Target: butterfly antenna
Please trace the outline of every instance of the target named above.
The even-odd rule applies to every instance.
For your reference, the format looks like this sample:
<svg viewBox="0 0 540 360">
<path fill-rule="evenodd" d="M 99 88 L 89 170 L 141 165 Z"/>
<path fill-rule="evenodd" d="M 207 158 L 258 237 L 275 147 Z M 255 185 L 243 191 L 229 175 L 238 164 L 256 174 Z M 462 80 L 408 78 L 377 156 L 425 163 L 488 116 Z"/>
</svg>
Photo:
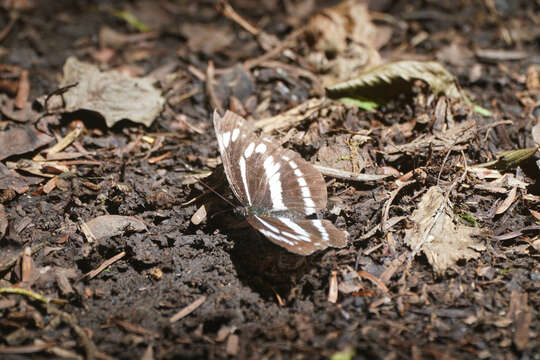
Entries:
<svg viewBox="0 0 540 360">
<path fill-rule="evenodd" d="M 229 200 L 209 185 L 204 182 L 203 180 L 199 180 L 199 184 L 200 183 L 205 187 L 216 195 L 231 206 L 231 207 L 235 208 L 237 206 L 234 204 Z"/>
</svg>

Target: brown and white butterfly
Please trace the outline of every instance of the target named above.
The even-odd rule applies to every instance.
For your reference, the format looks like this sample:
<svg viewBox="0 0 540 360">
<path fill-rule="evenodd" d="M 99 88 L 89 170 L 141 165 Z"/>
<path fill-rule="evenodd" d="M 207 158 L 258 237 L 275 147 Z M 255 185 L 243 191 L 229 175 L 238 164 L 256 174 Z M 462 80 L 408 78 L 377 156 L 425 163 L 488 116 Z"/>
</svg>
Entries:
<svg viewBox="0 0 540 360">
<path fill-rule="evenodd" d="M 325 208 L 327 204 L 327 192 L 325 182 L 320 172 L 311 164 L 306 161 L 296 152 L 284 148 L 270 137 L 264 135 L 258 136 L 243 118 L 228 110 L 222 118 L 216 111 L 213 119 L 215 131 L 226 176 L 233 193 L 241 205 L 241 213 L 246 217 L 249 224 L 273 242 L 291 252 L 302 255 L 308 255 L 328 247 L 344 247 L 347 243 L 348 233 L 338 229 L 328 220 L 305 218 Z"/>
</svg>

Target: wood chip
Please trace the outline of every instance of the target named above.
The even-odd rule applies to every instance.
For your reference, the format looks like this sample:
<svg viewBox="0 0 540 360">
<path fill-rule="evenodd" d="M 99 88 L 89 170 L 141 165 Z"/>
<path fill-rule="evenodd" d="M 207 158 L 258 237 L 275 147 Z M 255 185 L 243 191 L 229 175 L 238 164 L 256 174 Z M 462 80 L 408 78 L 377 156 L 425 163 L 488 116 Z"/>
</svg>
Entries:
<svg viewBox="0 0 540 360">
<path fill-rule="evenodd" d="M 238 352 L 239 348 L 239 338 L 236 334 L 231 334 L 228 338 L 226 346 L 226 351 L 228 355 L 232 356 L 236 356 Z"/>
<path fill-rule="evenodd" d="M 34 265 L 32 257 L 32 252 L 31 248 L 27 246 L 24 250 L 23 253 L 21 262 L 21 266 L 22 282 L 27 283 L 29 283 L 31 279 L 33 271 L 34 271 Z"/>
<path fill-rule="evenodd" d="M 336 303 L 338 299 L 338 288 L 337 271 L 332 271 L 331 275 L 330 280 L 329 286 L 328 301 L 332 303 Z"/>
<path fill-rule="evenodd" d="M 28 103 L 28 99 L 30 91 L 30 87 L 29 74 L 28 70 L 23 70 L 20 77 L 16 96 L 14 106 L 20 109 L 24 108 L 27 103 Z"/>
<path fill-rule="evenodd" d="M 62 151 L 63 150 L 76 140 L 80 135 L 83 131 L 85 129 L 81 127 L 77 127 L 69 133 L 63 138 L 58 141 L 55 145 L 44 151 L 46 152 L 50 155 L 56 154 Z"/>
<path fill-rule="evenodd" d="M 58 179 L 59 179 L 58 176 L 55 176 L 51 178 L 43 185 L 43 192 L 46 194 L 48 194 L 56 187 Z"/>
<path fill-rule="evenodd" d="M 1 204 L 0 205 L 0 240 L 4 237 L 8 225 L 7 214 L 6 214 L 4 206 Z"/>
</svg>

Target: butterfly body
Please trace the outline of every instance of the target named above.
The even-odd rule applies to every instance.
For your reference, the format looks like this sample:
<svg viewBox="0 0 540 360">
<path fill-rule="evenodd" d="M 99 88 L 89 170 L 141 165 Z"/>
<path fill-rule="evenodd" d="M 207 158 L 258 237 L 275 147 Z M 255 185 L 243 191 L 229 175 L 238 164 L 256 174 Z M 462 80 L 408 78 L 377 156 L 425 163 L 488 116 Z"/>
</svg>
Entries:
<svg viewBox="0 0 540 360">
<path fill-rule="evenodd" d="M 214 124 L 220 152 L 226 176 L 233 193 L 242 206 L 235 211 L 246 217 L 249 224 L 273 242 L 296 254 L 307 255 L 330 246 L 335 247 L 342 247 L 346 245 L 347 233 L 338 229 L 328 220 L 300 218 L 316 214 L 326 207 L 327 199 L 326 185 L 320 172 L 302 158 L 298 153 L 284 148 L 268 136 L 258 136 L 240 116 L 229 111 L 222 117 L 214 112 Z"/>
</svg>

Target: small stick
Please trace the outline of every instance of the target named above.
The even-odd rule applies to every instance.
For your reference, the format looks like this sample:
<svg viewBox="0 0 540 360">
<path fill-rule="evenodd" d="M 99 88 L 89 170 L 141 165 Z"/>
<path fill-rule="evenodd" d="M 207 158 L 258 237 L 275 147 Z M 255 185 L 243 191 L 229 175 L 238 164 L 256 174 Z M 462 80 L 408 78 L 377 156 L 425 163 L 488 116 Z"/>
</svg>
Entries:
<svg viewBox="0 0 540 360">
<path fill-rule="evenodd" d="M 206 299 L 206 298 L 205 294 L 187 306 L 182 309 L 170 318 L 168 322 L 173 323 L 183 318 L 191 313 L 197 309 L 197 308 L 203 304 Z"/>
<path fill-rule="evenodd" d="M 105 261 L 97 268 L 91 271 L 84 275 L 83 276 L 80 280 L 84 279 L 85 278 L 92 279 L 109 266 L 122 258 L 127 254 L 123 251 L 118 254 Z"/>
<path fill-rule="evenodd" d="M 206 91 L 208 95 L 210 102 L 211 107 L 220 111 L 223 112 L 223 106 L 221 102 L 217 96 L 214 89 L 214 81 L 215 70 L 213 62 L 209 61 L 206 72 Z"/>
<path fill-rule="evenodd" d="M 374 182 L 382 180 L 391 176 L 391 175 L 362 174 L 358 174 L 348 171 L 327 167 L 319 165 L 314 165 L 315 168 L 320 171 L 323 175 L 341 179 L 346 180 L 364 182 Z"/>
</svg>

